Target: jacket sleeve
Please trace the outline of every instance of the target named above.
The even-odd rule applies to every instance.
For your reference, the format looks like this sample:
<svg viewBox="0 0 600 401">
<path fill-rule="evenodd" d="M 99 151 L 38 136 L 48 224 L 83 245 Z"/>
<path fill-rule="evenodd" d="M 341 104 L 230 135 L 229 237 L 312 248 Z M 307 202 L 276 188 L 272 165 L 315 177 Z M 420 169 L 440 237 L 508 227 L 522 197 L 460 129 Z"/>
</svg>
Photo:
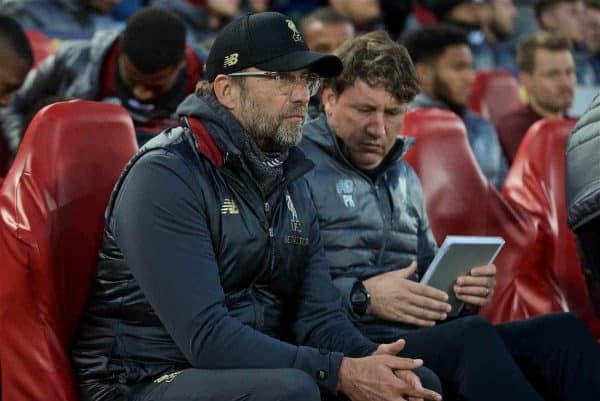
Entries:
<svg viewBox="0 0 600 401">
<path fill-rule="evenodd" d="M 310 259 L 305 271 L 302 285 L 299 292 L 299 300 L 297 318 L 294 326 L 294 330 L 298 343 L 341 352 L 348 356 L 359 357 L 372 354 L 378 345 L 374 343 L 362 335 L 349 319 L 342 308 L 342 298 L 333 284 L 330 273 L 329 264 L 327 260 L 320 235 L 316 210 L 314 209 L 314 216 L 311 226 L 309 248 Z"/>
<path fill-rule="evenodd" d="M 65 80 L 69 75 L 66 70 L 64 61 L 68 52 L 68 47 L 57 50 L 57 53 L 49 57 L 38 66 L 30 71 L 20 89 L 16 91 L 9 106 L 7 107 L 3 122 L 5 138 L 11 152 L 15 153 L 19 145 L 26 128 L 26 124 L 25 117 L 33 111 L 33 107 L 48 97 L 58 95 L 57 91 L 61 82 Z"/>
<path fill-rule="evenodd" d="M 130 170 L 118 192 L 113 209 L 109 214 L 108 223 L 125 258 L 125 262 L 157 315 L 191 365 L 196 368 L 211 369 L 246 368 L 297 368 L 309 374 L 321 387 L 335 394 L 337 384 L 337 374 L 343 355 L 337 352 L 322 351 L 308 346 L 296 346 L 263 334 L 228 314 L 206 216 L 203 191 L 210 191 L 208 181 L 193 172 L 179 157 L 162 150 L 150 152 L 139 159 Z"/>
</svg>

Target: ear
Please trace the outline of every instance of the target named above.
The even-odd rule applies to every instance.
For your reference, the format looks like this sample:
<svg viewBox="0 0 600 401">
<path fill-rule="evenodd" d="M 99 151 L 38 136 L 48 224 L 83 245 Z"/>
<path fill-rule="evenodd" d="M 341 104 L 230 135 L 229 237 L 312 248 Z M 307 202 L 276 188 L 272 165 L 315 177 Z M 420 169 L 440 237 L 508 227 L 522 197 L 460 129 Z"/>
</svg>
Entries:
<svg viewBox="0 0 600 401">
<path fill-rule="evenodd" d="M 422 63 L 416 63 L 415 66 L 416 75 L 420 85 L 424 91 L 427 91 L 431 84 L 432 79 L 433 75 L 432 70 L 433 72 L 433 66 L 429 63 L 420 62 Z"/>
<path fill-rule="evenodd" d="M 532 82 L 532 77 L 530 73 L 524 71 L 520 71 L 518 75 L 520 84 L 521 84 L 524 89 L 528 92 Z"/>
<path fill-rule="evenodd" d="M 232 79 L 224 75 L 217 75 L 213 83 L 214 92 L 217 99 L 225 108 L 231 111 L 235 110 L 239 108 L 240 98 L 240 89 L 239 85 L 233 82 Z"/>
<path fill-rule="evenodd" d="M 327 87 L 323 90 L 321 98 L 324 106 L 325 111 L 328 116 L 331 114 L 333 108 L 337 102 L 337 96 L 331 88 Z"/>
</svg>

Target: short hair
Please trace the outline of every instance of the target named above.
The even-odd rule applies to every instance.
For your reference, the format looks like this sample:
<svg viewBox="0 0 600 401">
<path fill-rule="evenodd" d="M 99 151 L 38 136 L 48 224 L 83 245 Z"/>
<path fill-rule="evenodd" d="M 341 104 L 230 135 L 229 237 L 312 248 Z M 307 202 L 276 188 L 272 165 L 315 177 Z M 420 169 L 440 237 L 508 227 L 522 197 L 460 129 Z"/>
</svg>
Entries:
<svg viewBox="0 0 600 401">
<path fill-rule="evenodd" d="M 533 72 L 535 65 L 535 54 L 538 49 L 544 49 L 550 51 L 572 51 L 572 42 L 568 37 L 563 34 L 553 33 L 544 31 L 540 31 L 532 35 L 520 43 L 517 50 L 517 64 L 520 71 L 524 71 L 529 73 Z"/>
<path fill-rule="evenodd" d="M 17 57 L 24 59 L 28 64 L 33 64 L 33 52 L 29 41 L 24 31 L 17 21 L 11 17 L 0 13 L 0 44 L 2 47 L 7 46 Z"/>
<path fill-rule="evenodd" d="M 121 46 L 121 52 L 127 55 L 134 66 L 144 73 L 153 73 L 168 67 L 177 65 L 184 58 L 186 42 L 186 29 L 181 19 L 171 12 L 153 7 L 147 7 L 138 12 L 130 18 L 122 35 Z"/>
<path fill-rule="evenodd" d="M 307 15 L 302 18 L 300 22 L 300 29 L 303 34 L 307 27 L 311 24 L 315 22 L 320 22 L 332 24 L 348 23 L 354 25 L 351 19 L 330 7 L 321 7 Z"/>
<path fill-rule="evenodd" d="M 446 48 L 450 46 L 464 45 L 469 46 L 467 34 L 461 29 L 450 25 L 439 24 L 424 27 L 414 31 L 405 38 L 404 43 L 414 63 L 429 62 L 434 61 L 443 54 Z"/>
<path fill-rule="evenodd" d="M 534 0 L 533 7 L 537 20 L 539 21 L 541 17 L 541 14 L 559 4 L 564 3 L 574 3 L 582 0 Z"/>
<path fill-rule="evenodd" d="M 389 35 L 383 31 L 376 31 L 355 38 L 344 43 L 335 53 L 341 59 L 344 68 L 340 75 L 326 80 L 324 85 L 330 88 L 337 94 L 341 94 L 344 90 L 353 85 L 359 79 L 373 87 L 381 87 L 396 97 L 398 101 L 408 103 L 415 97 L 419 90 L 418 80 L 410 56 L 404 47 L 390 39 Z"/>
</svg>

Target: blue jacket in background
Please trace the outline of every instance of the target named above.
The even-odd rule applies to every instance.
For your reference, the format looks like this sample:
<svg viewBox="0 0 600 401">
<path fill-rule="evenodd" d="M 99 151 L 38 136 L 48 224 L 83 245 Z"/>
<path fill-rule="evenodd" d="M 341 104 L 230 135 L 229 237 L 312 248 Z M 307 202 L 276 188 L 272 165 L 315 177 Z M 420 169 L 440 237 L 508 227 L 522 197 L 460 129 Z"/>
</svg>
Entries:
<svg viewBox="0 0 600 401">
<path fill-rule="evenodd" d="M 317 211 L 321 233 L 334 284 L 341 293 L 345 308 L 361 331 L 375 342 L 393 341 L 410 326 L 383 321 L 368 315 L 360 317 L 352 312 L 349 296 L 352 288 L 358 280 L 364 280 L 376 275 L 406 267 L 415 259 L 418 263 L 418 276 L 424 273 L 434 256 L 437 249 L 427 218 L 424 199 L 420 182 L 414 171 L 402 158 L 412 141 L 407 138 L 399 139 L 384 161 L 386 167 L 375 182 L 349 162 L 342 152 L 335 136 L 328 125 L 324 113 L 305 125 L 303 140 L 299 146 L 315 164 L 315 168 L 306 175 Z"/>
</svg>

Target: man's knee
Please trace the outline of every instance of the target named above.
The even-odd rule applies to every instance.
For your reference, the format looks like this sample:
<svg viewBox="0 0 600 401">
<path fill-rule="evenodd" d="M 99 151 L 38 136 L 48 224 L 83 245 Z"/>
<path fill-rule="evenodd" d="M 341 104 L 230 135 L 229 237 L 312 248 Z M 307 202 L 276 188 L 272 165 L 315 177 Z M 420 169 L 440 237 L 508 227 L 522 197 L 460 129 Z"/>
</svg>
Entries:
<svg viewBox="0 0 600 401">
<path fill-rule="evenodd" d="M 493 338 L 497 338 L 496 328 L 487 320 L 481 316 L 477 315 L 464 317 L 459 319 L 459 335 L 463 342 L 471 346 L 479 342 L 484 339 Z M 471 340 L 475 340 L 477 342 L 472 342 Z"/>
<path fill-rule="evenodd" d="M 537 333 L 542 334 L 546 333 L 546 335 L 551 333 L 553 337 L 561 340 L 574 339 L 593 339 L 593 336 L 581 318 L 571 313 L 551 313 L 530 318 L 535 325 Z"/>
<path fill-rule="evenodd" d="M 269 380 L 268 393 L 268 399 L 274 401 L 320 401 L 320 392 L 315 380 L 310 377 L 307 373 L 297 369 L 281 369 L 274 373 L 272 378 Z"/>
</svg>

